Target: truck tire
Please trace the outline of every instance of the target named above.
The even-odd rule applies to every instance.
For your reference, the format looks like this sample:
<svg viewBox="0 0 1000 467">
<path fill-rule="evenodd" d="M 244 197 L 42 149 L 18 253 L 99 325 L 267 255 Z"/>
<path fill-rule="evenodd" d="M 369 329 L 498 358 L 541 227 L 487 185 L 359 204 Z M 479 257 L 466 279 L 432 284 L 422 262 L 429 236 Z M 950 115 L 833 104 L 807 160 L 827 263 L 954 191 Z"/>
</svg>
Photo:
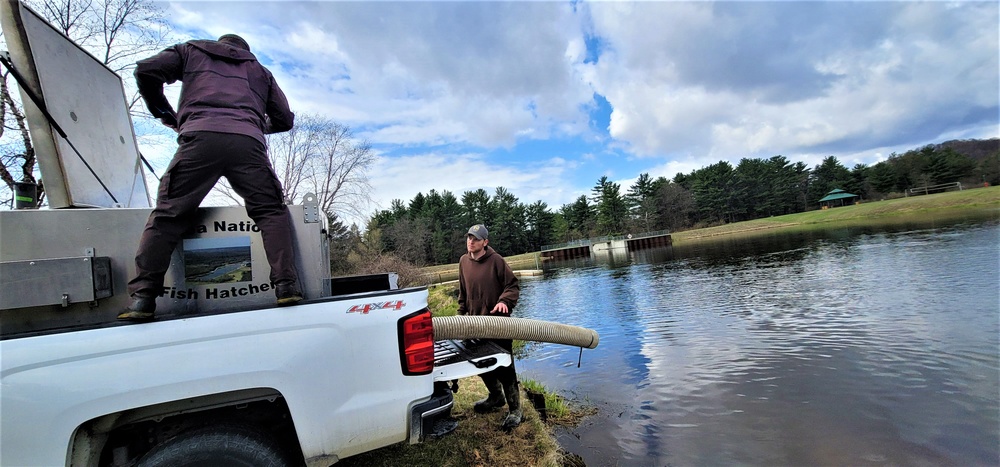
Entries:
<svg viewBox="0 0 1000 467">
<path fill-rule="evenodd" d="M 222 425 L 202 428 L 189 431 L 156 445 L 135 464 L 140 467 L 259 467 L 285 467 L 291 464 L 281 447 L 269 436 L 255 429 L 240 425 Z"/>
</svg>

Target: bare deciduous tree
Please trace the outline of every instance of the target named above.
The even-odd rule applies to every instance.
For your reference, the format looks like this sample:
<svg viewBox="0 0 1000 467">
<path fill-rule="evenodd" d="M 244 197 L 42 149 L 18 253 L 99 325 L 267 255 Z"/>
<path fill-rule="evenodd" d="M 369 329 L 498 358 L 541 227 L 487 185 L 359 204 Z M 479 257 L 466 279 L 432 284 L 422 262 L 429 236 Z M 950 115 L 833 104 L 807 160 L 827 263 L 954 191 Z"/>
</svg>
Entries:
<svg viewBox="0 0 1000 467">
<path fill-rule="evenodd" d="M 162 6 L 150 0 L 28 0 L 27 4 L 59 31 L 81 46 L 113 71 L 123 77 L 129 108 L 135 107 L 139 99 L 131 73 L 137 60 L 164 48 L 171 43 L 169 26 Z M 9 192 L 17 181 L 35 182 L 35 154 L 29 138 L 18 93 L 12 92 L 8 82 L 9 73 L 4 70 L 0 94 L 0 176 L 8 191 L 3 193 L 3 200 L 9 204 Z M 16 135 L 6 134 L 5 129 L 16 130 Z M 22 177 L 14 177 L 19 171 Z"/>
<path fill-rule="evenodd" d="M 298 115 L 294 129 L 287 132 L 268 135 L 269 154 L 272 164 L 285 192 L 286 202 L 299 202 L 306 193 L 316 193 L 320 209 L 329 216 L 346 213 L 363 217 L 369 204 L 371 188 L 367 174 L 368 170 L 375 161 L 375 156 L 369 143 L 355 139 L 349 127 L 335 122 L 329 118 L 317 115 Z M 224 179 L 217 186 L 217 192 L 238 204 L 243 203 Z"/>
<path fill-rule="evenodd" d="M 100 61 L 121 76 L 129 78 L 137 60 L 152 54 L 169 45 L 170 28 L 165 19 L 165 12 L 160 4 L 147 0 L 36 0 L 27 2 L 58 30 L 92 54 Z M 133 80 L 125 79 L 128 84 Z"/>
<path fill-rule="evenodd" d="M 359 241 L 350 249 L 345 260 L 349 265 L 349 270 L 353 274 L 376 274 L 391 271 L 398 274 L 398 284 L 401 287 L 422 286 L 430 284 L 430 278 L 422 269 L 393 253 L 386 251 L 381 238 L 381 233 L 378 228 L 366 230 L 363 234 L 359 234 Z"/>
<path fill-rule="evenodd" d="M 8 128 L 8 112 L 13 118 L 15 127 L 9 127 L 13 130 L 17 130 L 18 134 L 15 140 L 19 137 L 22 151 L 17 152 L 17 145 L 10 146 L 6 145 L 0 146 L 0 156 L 3 162 L 0 176 L 9 188 L 13 187 L 16 182 L 7 167 L 15 167 L 20 164 L 21 174 L 21 181 L 32 183 L 36 183 L 33 171 L 35 163 L 34 150 L 29 136 L 24 113 L 12 97 L 7 83 L 8 71 L 4 70 L 0 84 L 0 119 L 3 123 L 0 127 L 0 142 Z"/>
</svg>

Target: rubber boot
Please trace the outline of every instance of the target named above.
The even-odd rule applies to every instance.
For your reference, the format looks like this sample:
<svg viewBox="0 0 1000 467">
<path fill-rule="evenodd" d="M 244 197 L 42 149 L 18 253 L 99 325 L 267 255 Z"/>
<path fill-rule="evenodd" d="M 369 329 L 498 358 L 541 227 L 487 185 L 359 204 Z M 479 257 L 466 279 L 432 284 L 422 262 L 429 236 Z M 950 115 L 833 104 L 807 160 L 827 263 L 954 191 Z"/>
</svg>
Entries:
<svg viewBox="0 0 1000 467">
<path fill-rule="evenodd" d="M 519 383 L 515 380 L 511 385 L 502 385 L 508 406 L 509 412 L 502 423 L 501 428 L 506 431 L 510 431 L 519 426 L 522 421 L 523 415 L 520 404 Z"/>
<path fill-rule="evenodd" d="M 474 404 L 474 411 L 478 413 L 486 413 L 494 411 L 505 404 L 503 389 L 499 381 L 494 376 L 481 375 L 482 378 L 489 392 L 488 397 L 479 401 Z"/>
<path fill-rule="evenodd" d="M 278 306 L 283 306 L 294 305 L 303 299 L 301 292 L 295 282 L 286 281 L 275 285 L 276 302 Z"/>
<path fill-rule="evenodd" d="M 118 320 L 140 322 L 153 320 L 156 306 L 154 295 L 147 293 L 137 293 L 132 295 L 130 303 L 117 317 Z"/>
</svg>

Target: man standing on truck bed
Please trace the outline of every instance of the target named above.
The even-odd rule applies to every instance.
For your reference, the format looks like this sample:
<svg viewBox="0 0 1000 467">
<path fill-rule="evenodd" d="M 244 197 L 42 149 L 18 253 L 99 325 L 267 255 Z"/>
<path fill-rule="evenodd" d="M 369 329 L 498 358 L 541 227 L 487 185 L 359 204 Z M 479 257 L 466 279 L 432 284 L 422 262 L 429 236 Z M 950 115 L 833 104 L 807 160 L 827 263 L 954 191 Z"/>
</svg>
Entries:
<svg viewBox="0 0 1000 467">
<path fill-rule="evenodd" d="M 135 73 L 139 91 L 152 115 L 177 132 L 179 146 L 159 186 L 156 205 L 147 222 L 136 255 L 136 276 L 127 284 L 132 303 L 117 317 L 123 320 L 147 321 L 153 318 L 156 296 L 160 295 L 172 252 L 194 219 L 195 211 L 220 177 L 225 176 L 235 191 L 244 199 L 247 213 L 260 229 L 278 305 L 294 304 L 303 298 L 297 284 L 289 211 L 283 201 L 282 188 L 267 157 L 265 134 L 288 131 L 293 127 L 294 116 L 283 93 L 269 71 L 259 63 L 245 40 L 235 34 L 225 34 L 217 40 L 194 40 L 171 47 L 152 57 L 139 61 Z M 179 105 L 176 113 L 164 96 L 163 85 L 182 81 Z"/>
<path fill-rule="evenodd" d="M 488 230 L 483 224 L 477 224 L 470 228 L 466 238 L 467 254 L 462 256 L 459 262 L 459 280 L 458 315 L 470 315 L 510 316 L 519 298 L 519 281 L 505 260 L 488 245 Z M 522 416 L 517 378 L 513 358 L 509 367 L 499 367 L 491 371 L 480 375 L 489 392 L 488 397 L 474 404 L 474 411 L 481 413 L 491 412 L 503 406 L 506 400 L 509 412 L 502 423 L 502 429 L 509 430 L 515 428 L 521 423 Z M 508 352 L 512 352 L 512 340 L 493 340 Z"/>
</svg>

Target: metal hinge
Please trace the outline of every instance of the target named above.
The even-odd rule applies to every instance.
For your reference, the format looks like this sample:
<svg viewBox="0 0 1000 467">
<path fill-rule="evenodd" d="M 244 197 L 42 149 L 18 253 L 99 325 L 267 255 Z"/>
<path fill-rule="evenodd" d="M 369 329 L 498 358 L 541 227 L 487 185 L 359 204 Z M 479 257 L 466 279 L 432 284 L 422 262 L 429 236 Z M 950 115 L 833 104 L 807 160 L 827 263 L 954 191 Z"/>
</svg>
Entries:
<svg viewBox="0 0 1000 467">
<path fill-rule="evenodd" d="M 314 193 L 308 193 L 304 195 L 302 200 L 304 212 L 304 223 L 316 223 L 320 222 L 320 217 L 318 199 Z"/>
</svg>

